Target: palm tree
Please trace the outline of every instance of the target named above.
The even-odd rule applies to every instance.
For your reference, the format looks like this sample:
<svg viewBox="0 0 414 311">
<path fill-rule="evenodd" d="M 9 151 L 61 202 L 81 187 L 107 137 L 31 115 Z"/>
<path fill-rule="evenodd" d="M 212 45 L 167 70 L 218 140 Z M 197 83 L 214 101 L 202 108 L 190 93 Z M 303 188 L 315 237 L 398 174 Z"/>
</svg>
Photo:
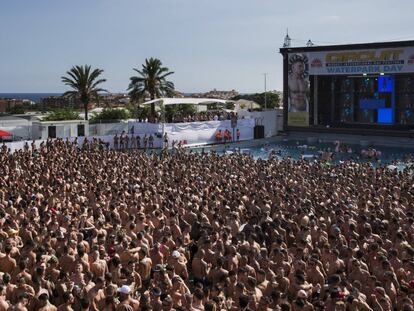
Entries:
<svg viewBox="0 0 414 311">
<path fill-rule="evenodd" d="M 91 65 L 86 65 L 84 66 L 75 66 L 70 69 L 67 73 L 67 77 L 61 77 L 63 84 L 70 86 L 73 90 L 67 92 L 62 95 L 65 96 L 75 98 L 80 100 L 84 107 L 85 113 L 85 120 L 88 120 L 88 106 L 92 98 L 98 99 L 98 92 L 105 92 L 107 91 L 97 86 L 107 80 L 105 79 L 98 79 L 101 74 L 103 73 L 103 69 L 95 69 L 91 70 Z"/>
<path fill-rule="evenodd" d="M 137 101 L 139 99 L 145 99 L 146 95 L 149 95 L 151 100 L 165 96 L 172 96 L 174 93 L 174 85 L 171 81 L 167 81 L 166 78 L 173 73 L 167 67 L 163 67 L 162 63 L 158 58 L 150 58 L 145 60 L 145 64 L 142 65 L 142 70 L 140 70 L 133 68 L 140 76 L 132 76 L 130 79 L 130 83 L 128 89 L 131 97 L 133 101 Z M 155 105 L 151 103 L 151 115 L 155 116 Z"/>
</svg>

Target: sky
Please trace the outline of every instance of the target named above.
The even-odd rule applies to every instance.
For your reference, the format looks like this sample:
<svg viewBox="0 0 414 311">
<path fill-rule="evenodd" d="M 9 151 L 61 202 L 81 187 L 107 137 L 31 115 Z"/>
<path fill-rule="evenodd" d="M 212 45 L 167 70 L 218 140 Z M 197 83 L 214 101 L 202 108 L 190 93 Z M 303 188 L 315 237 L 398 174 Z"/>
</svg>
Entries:
<svg viewBox="0 0 414 311">
<path fill-rule="evenodd" d="M 264 90 L 264 73 L 267 73 L 267 90 L 282 90 L 282 56 L 278 53 L 288 27 L 293 46 L 303 46 L 309 38 L 317 45 L 403 40 L 414 39 L 413 19 L 414 1 L 410 0 L 316 0 L 310 1 L 246 0 L 13 0 L 0 0 L 0 93 L 25 92 L 62 92 L 68 89 L 61 82 L 60 77 L 74 65 L 88 64 L 105 70 L 103 76 L 108 81 L 102 86 L 112 92 L 125 92 L 135 68 L 140 68 L 147 57 L 157 57 L 171 70 L 175 72 L 171 79 L 177 90 L 184 92 L 204 92 L 212 89 L 227 90 L 234 89 L 242 93 L 260 92 Z"/>
</svg>

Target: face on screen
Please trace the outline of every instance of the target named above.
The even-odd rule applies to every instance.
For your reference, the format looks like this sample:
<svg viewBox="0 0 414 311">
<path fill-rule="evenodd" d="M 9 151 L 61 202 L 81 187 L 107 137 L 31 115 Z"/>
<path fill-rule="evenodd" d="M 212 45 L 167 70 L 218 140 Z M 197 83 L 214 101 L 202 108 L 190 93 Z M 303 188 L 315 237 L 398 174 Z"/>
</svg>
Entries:
<svg viewBox="0 0 414 311">
<path fill-rule="evenodd" d="M 294 75 L 301 76 L 304 74 L 305 67 L 303 62 L 299 61 L 298 61 L 292 64 L 292 72 Z"/>
</svg>

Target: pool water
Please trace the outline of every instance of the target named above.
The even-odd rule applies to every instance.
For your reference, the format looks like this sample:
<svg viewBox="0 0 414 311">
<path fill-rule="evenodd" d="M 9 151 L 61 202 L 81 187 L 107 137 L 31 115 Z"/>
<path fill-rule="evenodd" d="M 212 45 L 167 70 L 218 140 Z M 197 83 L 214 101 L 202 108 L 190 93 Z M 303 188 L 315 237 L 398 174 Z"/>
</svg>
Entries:
<svg viewBox="0 0 414 311">
<path fill-rule="evenodd" d="M 334 153 L 336 146 L 332 143 L 321 143 L 309 144 L 305 141 L 291 140 L 284 140 L 282 141 L 266 143 L 253 147 L 243 146 L 243 142 L 238 145 L 231 145 L 225 146 L 221 145 L 211 146 L 204 148 L 192 149 L 197 152 L 204 150 L 206 152 L 214 151 L 220 153 L 226 153 L 230 154 L 236 152 L 247 153 L 258 159 L 267 159 L 273 150 L 276 153 L 278 158 L 285 158 L 289 157 L 296 160 L 302 159 L 303 157 L 311 160 L 319 156 L 321 151 L 329 150 Z M 345 144 L 351 147 L 353 153 L 335 153 L 333 162 L 338 163 L 347 160 L 355 160 L 361 162 L 369 161 L 376 165 L 381 164 L 393 164 L 397 166 L 401 165 L 405 166 L 406 161 L 412 162 L 414 158 L 414 148 L 406 148 L 370 146 L 375 149 L 381 151 L 381 155 L 378 159 L 365 159 L 360 156 L 363 149 L 367 150 L 369 147 L 362 147 L 359 145 Z"/>
</svg>

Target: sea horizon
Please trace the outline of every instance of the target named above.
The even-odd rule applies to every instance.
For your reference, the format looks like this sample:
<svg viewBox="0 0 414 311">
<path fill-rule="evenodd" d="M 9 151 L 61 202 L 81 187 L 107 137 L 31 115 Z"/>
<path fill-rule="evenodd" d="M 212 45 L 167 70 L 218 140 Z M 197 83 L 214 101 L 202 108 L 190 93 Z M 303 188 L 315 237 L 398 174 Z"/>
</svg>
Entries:
<svg viewBox="0 0 414 311">
<path fill-rule="evenodd" d="M 63 94 L 64 93 L 54 93 L 44 92 L 41 92 L 37 93 L 0 93 L 0 98 L 9 99 L 25 100 L 29 100 L 38 103 L 44 98 L 52 96 L 59 96 Z"/>
<path fill-rule="evenodd" d="M 51 97 L 52 96 L 60 96 L 64 93 L 48 92 L 20 92 L 15 93 L 11 92 L 6 92 L 8 93 L 0 93 L 0 99 L 11 99 L 24 100 L 28 100 L 32 101 L 36 103 L 40 103 L 41 102 L 43 98 Z M 193 95 L 194 94 L 199 94 L 204 92 L 186 92 L 181 94 L 185 95 L 183 96 L 189 97 Z M 110 93 L 115 94 L 126 94 L 128 93 L 116 92 Z M 252 93 L 238 93 L 241 95 L 247 95 Z"/>
</svg>

